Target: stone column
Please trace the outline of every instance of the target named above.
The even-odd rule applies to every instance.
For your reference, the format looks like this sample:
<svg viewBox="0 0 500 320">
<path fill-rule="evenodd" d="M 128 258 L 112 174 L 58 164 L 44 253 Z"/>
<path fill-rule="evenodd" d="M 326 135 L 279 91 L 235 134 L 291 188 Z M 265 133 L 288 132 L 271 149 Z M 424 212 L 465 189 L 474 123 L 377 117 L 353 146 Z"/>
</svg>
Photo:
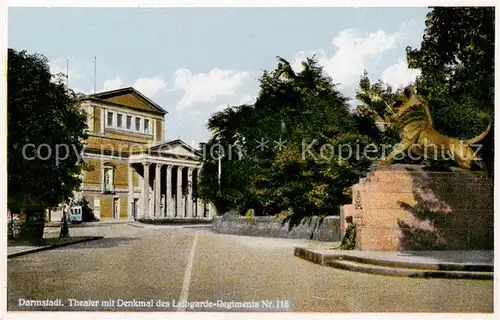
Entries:
<svg viewBox="0 0 500 320">
<path fill-rule="evenodd" d="M 149 163 L 145 162 L 144 164 L 143 162 L 144 170 L 142 189 L 142 195 L 140 215 L 142 217 L 148 217 L 149 205 Z"/>
<path fill-rule="evenodd" d="M 138 187 L 141 193 L 144 188 L 144 177 L 140 175 L 137 175 L 139 181 L 139 187 Z M 142 215 L 143 211 L 142 209 L 142 212 L 140 208 L 139 207 L 137 214 L 136 212 L 137 216 L 138 216 Z M 140 195 L 139 202 L 139 206 L 141 206 L 142 199 L 142 195 Z M 135 191 L 135 186 L 134 188 L 134 193 Z"/>
<path fill-rule="evenodd" d="M 208 217 L 211 218 L 216 215 L 215 209 L 213 205 L 211 204 L 207 204 L 208 208 Z"/>
<path fill-rule="evenodd" d="M 149 193 L 148 204 L 149 202 L 148 211 L 148 217 L 150 217 L 154 216 L 154 211 L 155 207 L 154 200 L 154 179 L 150 174 L 149 185 Z"/>
<path fill-rule="evenodd" d="M 128 203 L 127 207 L 128 213 L 128 218 L 131 219 L 133 218 L 133 202 L 134 196 L 133 198 L 134 193 L 133 182 L 133 175 L 134 171 L 131 163 L 128 166 Z"/>
<path fill-rule="evenodd" d="M 165 183 L 166 187 L 165 202 L 165 215 L 166 217 L 170 217 L 174 216 L 174 212 L 173 207 L 174 209 L 172 198 L 172 183 L 171 174 L 172 166 L 167 164 L 166 169 L 166 179 Z"/>
<path fill-rule="evenodd" d="M 177 182 L 176 199 L 177 205 L 176 216 L 179 217 L 184 217 L 184 208 L 182 205 L 182 171 L 183 167 L 179 166 L 178 165 L 177 174 Z"/>
<path fill-rule="evenodd" d="M 198 186 L 195 186 L 197 190 L 196 201 L 196 208 L 195 206 L 196 213 L 196 217 L 201 218 L 203 218 L 204 208 L 203 201 L 200 199 L 199 194 L 199 190 Z M 197 181 L 199 184 L 200 178 L 201 167 L 197 167 L 197 171 L 196 169 L 197 175 Z"/>
<path fill-rule="evenodd" d="M 201 199 L 199 198 L 197 198 L 196 201 L 196 216 L 199 218 L 203 218 L 204 210 L 204 205 Z"/>
<path fill-rule="evenodd" d="M 155 202 L 154 207 L 154 217 L 160 217 L 161 215 L 161 165 L 157 163 L 155 166 L 155 177 L 154 196 L 154 200 Z"/>
<path fill-rule="evenodd" d="M 187 185 L 188 191 L 188 193 L 186 198 L 187 206 L 187 217 L 192 219 L 193 215 L 193 168 L 189 166 L 188 171 L 188 175 L 187 179 L 188 187 Z"/>
</svg>

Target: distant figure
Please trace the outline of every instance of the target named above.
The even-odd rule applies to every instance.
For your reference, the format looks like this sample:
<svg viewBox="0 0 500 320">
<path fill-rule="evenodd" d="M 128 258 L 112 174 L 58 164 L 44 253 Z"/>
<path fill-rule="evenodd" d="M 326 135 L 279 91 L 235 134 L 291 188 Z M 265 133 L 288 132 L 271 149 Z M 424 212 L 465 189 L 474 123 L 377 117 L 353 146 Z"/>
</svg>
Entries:
<svg viewBox="0 0 500 320">
<path fill-rule="evenodd" d="M 67 222 L 66 211 L 65 209 L 63 212 L 61 223 L 61 229 L 59 239 L 69 237 L 69 230 Z"/>
</svg>

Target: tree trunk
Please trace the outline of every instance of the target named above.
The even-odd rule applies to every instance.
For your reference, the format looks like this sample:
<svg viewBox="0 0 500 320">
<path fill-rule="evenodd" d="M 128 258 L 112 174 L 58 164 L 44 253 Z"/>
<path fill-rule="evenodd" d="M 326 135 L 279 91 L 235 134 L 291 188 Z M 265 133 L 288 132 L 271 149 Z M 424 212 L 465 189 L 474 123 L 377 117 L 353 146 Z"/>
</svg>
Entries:
<svg viewBox="0 0 500 320">
<path fill-rule="evenodd" d="M 69 233 L 67 221 L 66 210 L 63 209 L 63 212 L 61 224 L 61 229 L 59 238 L 65 238 L 69 236 Z"/>
</svg>

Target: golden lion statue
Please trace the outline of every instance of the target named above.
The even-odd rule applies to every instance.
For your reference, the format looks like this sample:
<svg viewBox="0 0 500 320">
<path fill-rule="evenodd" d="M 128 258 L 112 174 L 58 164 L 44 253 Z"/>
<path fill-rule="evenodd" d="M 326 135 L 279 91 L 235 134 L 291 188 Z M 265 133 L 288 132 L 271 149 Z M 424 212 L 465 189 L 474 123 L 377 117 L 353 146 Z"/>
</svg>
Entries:
<svg viewBox="0 0 500 320">
<path fill-rule="evenodd" d="M 388 156 L 379 163 L 386 164 L 391 163 L 396 156 L 408 149 L 416 155 L 437 160 L 453 159 L 458 164 L 460 168 L 470 170 L 472 161 L 477 161 L 478 166 L 483 168 L 470 146 L 477 143 L 486 137 L 491 128 L 492 120 L 489 115 L 484 114 L 488 119 L 488 126 L 482 133 L 475 137 L 467 140 L 461 140 L 445 136 L 434 129 L 430 113 L 426 102 L 419 98 L 412 89 L 408 88 L 404 91 L 404 101 L 394 105 L 394 114 L 386 118 L 385 122 L 375 111 L 364 108 L 358 109 L 358 112 L 370 117 L 376 122 L 378 129 L 385 132 L 385 128 L 380 124 L 384 123 L 387 124 L 399 134 L 401 140 L 394 148 Z"/>
</svg>

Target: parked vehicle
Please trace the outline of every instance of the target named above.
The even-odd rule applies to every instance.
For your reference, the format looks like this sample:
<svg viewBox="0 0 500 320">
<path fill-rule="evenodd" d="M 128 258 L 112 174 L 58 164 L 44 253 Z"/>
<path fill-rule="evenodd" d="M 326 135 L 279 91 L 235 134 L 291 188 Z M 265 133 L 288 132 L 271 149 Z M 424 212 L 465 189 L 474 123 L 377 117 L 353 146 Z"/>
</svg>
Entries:
<svg viewBox="0 0 500 320">
<path fill-rule="evenodd" d="M 82 208 L 81 206 L 73 206 L 69 208 L 69 222 L 72 223 L 80 223 L 83 221 Z"/>
</svg>

